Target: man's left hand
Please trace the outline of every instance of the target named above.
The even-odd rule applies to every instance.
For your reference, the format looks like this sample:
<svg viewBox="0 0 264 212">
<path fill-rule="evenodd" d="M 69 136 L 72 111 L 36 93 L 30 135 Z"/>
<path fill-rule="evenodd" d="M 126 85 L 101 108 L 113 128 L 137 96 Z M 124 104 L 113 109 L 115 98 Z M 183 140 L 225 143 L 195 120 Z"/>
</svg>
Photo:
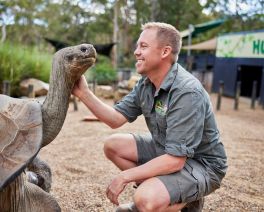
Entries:
<svg viewBox="0 0 264 212">
<path fill-rule="evenodd" d="M 124 179 L 122 175 L 117 175 L 108 186 L 106 190 L 106 194 L 108 199 L 114 204 L 119 205 L 118 198 L 119 195 L 124 189 L 127 184 Z"/>
</svg>

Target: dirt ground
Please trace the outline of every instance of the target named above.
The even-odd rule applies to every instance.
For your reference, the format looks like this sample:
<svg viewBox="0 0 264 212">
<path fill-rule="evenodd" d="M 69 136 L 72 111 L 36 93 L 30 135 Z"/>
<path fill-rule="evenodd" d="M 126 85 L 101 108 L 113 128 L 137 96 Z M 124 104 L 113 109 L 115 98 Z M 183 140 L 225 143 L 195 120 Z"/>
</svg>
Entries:
<svg viewBox="0 0 264 212">
<path fill-rule="evenodd" d="M 105 191 L 106 187 L 111 180 L 119 171 L 111 162 L 106 159 L 103 153 L 103 141 L 108 135 L 118 132 L 141 132 L 147 130 L 143 117 L 139 117 L 134 123 L 125 125 L 119 129 L 113 130 L 104 124 L 96 121 L 90 122 L 83 122 L 82 119 L 90 113 L 80 101 L 78 104 L 79 110 L 74 112 L 72 103 L 70 106 L 65 123 L 62 130 L 56 139 L 48 146 L 41 150 L 40 154 L 41 158 L 48 162 L 52 168 L 53 176 L 53 185 L 51 193 L 58 201 L 63 211 L 83 211 L 87 212 L 98 211 L 114 211 L 114 205 L 109 202 L 105 195 Z M 225 97 L 222 101 L 222 106 L 220 111 L 216 111 L 216 117 L 222 140 L 227 151 L 229 168 L 227 174 L 222 183 L 222 187 L 206 198 L 204 209 L 205 212 L 212 211 L 264 211 L 264 120 L 264 110 L 258 104 L 255 110 L 250 109 L 250 100 L 241 98 L 238 111 L 233 110 L 234 100 Z M 130 202 L 134 191 L 133 187 L 129 184 L 119 199 L 120 203 Z M 216 101 L 216 95 L 211 95 L 212 101 L 215 109 Z M 113 104 L 111 100 L 106 100 L 107 103 Z"/>
</svg>

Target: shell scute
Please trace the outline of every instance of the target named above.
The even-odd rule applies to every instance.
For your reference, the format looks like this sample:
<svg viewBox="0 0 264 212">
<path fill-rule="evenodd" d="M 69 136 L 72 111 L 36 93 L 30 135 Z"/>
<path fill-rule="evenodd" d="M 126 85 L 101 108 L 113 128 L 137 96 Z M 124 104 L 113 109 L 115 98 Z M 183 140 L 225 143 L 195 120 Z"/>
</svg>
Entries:
<svg viewBox="0 0 264 212">
<path fill-rule="evenodd" d="M 29 162 L 35 157 L 39 150 L 41 146 L 42 138 L 42 119 L 41 106 L 38 102 L 31 100 L 24 100 L 8 97 L 9 96 L 0 95 L 0 191 L 19 174 L 20 174 Z"/>
</svg>

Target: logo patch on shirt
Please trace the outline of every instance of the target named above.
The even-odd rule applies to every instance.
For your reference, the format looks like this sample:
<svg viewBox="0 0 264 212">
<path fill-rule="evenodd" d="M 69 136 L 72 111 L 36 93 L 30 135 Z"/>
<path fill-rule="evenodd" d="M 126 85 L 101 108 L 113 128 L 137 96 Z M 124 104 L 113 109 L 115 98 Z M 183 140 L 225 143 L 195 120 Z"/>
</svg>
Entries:
<svg viewBox="0 0 264 212">
<path fill-rule="evenodd" d="M 163 101 L 157 100 L 155 104 L 155 112 L 158 113 L 158 114 L 163 116 L 166 115 L 167 109 L 167 105 L 165 105 L 161 102 Z"/>
</svg>

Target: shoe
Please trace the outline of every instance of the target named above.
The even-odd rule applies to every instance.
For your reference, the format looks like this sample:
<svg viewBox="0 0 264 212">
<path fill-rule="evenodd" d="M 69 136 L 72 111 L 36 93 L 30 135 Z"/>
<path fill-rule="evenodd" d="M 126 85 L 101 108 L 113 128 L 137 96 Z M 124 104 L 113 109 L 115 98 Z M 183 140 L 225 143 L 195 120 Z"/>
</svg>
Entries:
<svg viewBox="0 0 264 212">
<path fill-rule="evenodd" d="M 202 198 L 196 201 L 187 203 L 187 205 L 180 211 L 183 212 L 201 212 L 203 208 L 204 204 L 204 198 Z"/>
<path fill-rule="evenodd" d="M 133 202 L 129 203 L 120 205 L 117 207 L 115 212 L 139 212 L 137 208 L 136 207 L 135 203 Z"/>
</svg>

